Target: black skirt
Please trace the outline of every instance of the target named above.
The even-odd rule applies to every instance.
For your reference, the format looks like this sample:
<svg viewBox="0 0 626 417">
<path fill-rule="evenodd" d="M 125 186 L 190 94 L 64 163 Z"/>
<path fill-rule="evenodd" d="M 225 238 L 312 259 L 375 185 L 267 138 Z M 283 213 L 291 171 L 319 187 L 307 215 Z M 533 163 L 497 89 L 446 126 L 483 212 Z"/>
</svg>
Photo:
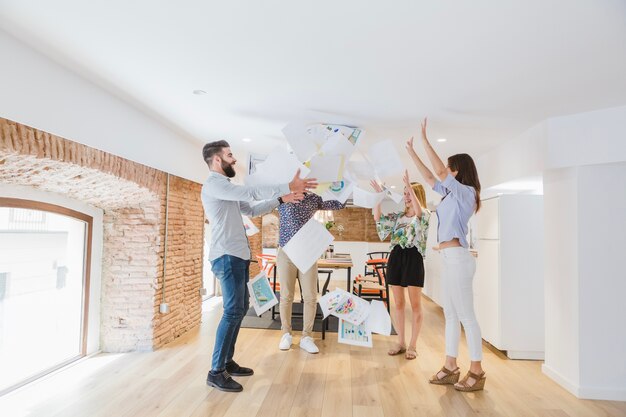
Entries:
<svg viewBox="0 0 626 417">
<path fill-rule="evenodd" d="M 402 248 L 397 244 L 392 250 L 389 256 L 386 273 L 386 277 L 388 285 L 393 285 L 405 287 L 412 286 L 424 288 L 424 263 L 421 255 L 416 247 L 406 248 Z"/>
</svg>

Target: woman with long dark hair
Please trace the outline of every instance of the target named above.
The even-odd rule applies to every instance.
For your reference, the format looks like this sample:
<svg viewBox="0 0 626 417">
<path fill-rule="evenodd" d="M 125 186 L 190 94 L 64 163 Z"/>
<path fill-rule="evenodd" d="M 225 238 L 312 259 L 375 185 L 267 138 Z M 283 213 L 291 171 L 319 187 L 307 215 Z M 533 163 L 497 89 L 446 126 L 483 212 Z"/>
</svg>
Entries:
<svg viewBox="0 0 626 417">
<path fill-rule="evenodd" d="M 427 120 L 425 118 L 421 126 L 422 140 L 425 150 L 437 177 L 437 179 L 418 156 L 413 148 L 413 138 L 407 141 L 407 151 L 426 182 L 443 197 L 436 210 L 439 222 L 437 231 L 439 248 L 443 264 L 442 273 L 443 303 L 445 322 L 446 357 L 444 367 L 430 379 L 431 383 L 440 385 L 451 384 L 459 391 L 476 391 L 484 388 L 486 377 L 481 365 L 482 357 L 482 341 L 480 328 L 475 316 L 472 284 L 475 271 L 475 260 L 468 250 L 467 236 L 469 218 L 480 209 L 480 183 L 473 159 L 467 154 L 457 154 L 449 157 L 447 167 L 442 161 L 429 143 L 426 133 Z M 471 362 L 469 371 L 463 379 L 459 382 L 460 372 L 457 362 L 461 323 L 465 331 Z"/>
</svg>

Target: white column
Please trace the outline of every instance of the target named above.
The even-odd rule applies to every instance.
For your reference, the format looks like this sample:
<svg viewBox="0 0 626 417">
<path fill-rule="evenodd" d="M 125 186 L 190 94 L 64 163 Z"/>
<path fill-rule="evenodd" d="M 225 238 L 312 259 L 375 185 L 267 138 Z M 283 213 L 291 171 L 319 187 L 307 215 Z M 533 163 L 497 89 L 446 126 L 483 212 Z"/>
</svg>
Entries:
<svg viewBox="0 0 626 417">
<path fill-rule="evenodd" d="M 623 358 L 626 347 L 626 275 L 624 264 L 626 257 L 626 162 L 608 164 L 589 165 L 546 171 L 544 176 L 545 230 L 546 255 L 545 259 L 546 323 L 546 360 L 543 368 L 544 372 L 578 397 L 594 399 L 626 400 L 626 363 Z"/>
</svg>

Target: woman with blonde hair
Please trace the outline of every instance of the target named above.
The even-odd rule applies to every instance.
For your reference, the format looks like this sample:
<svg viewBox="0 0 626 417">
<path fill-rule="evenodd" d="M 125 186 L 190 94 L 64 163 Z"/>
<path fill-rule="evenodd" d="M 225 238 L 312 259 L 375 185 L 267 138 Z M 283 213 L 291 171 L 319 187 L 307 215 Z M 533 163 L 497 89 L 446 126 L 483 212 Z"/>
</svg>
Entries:
<svg viewBox="0 0 626 417">
<path fill-rule="evenodd" d="M 442 260 L 442 285 L 443 305 L 445 320 L 445 342 L 446 356 L 444 366 L 430 379 L 430 383 L 441 385 L 453 384 L 458 391 L 475 391 L 483 389 L 486 379 L 481 363 L 482 359 L 482 341 L 480 328 L 475 315 L 472 284 L 475 270 L 475 260 L 468 250 L 467 236 L 469 219 L 480 207 L 480 194 L 481 186 L 473 159 L 467 154 L 457 154 L 449 157 L 447 167 L 435 152 L 427 139 L 425 118 L 421 127 L 424 148 L 438 179 L 432 173 L 420 159 L 413 148 L 413 138 L 407 141 L 407 150 L 427 184 L 443 196 L 437 208 L 438 224 L 437 237 Z M 461 323 L 465 331 L 471 362 L 469 371 L 463 379 L 459 382 L 460 372 L 457 362 Z"/>
<path fill-rule="evenodd" d="M 430 213 L 426 206 L 425 192 L 422 185 L 418 183 L 410 183 L 406 170 L 403 179 L 405 185 L 404 190 L 404 199 L 405 207 L 403 211 L 382 215 L 380 203 L 374 207 L 373 214 L 377 227 L 378 235 L 382 241 L 391 234 L 391 252 L 388 259 L 386 271 L 386 281 L 390 288 L 393 298 L 393 312 L 394 324 L 398 337 L 397 344 L 388 351 L 388 355 L 397 355 L 405 352 L 405 358 L 411 360 L 416 358 L 416 343 L 421 327 L 423 319 L 421 300 L 421 294 L 424 283 L 424 264 L 423 259 L 425 255 Z M 408 347 L 405 343 L 405 288 L 407 288 L 412 312 L 411 323 L 411 336 Z M 382 188 L 376 181 L 372 181 L 371 185 L 378 192 L 383 192 Z"/>
</svg>

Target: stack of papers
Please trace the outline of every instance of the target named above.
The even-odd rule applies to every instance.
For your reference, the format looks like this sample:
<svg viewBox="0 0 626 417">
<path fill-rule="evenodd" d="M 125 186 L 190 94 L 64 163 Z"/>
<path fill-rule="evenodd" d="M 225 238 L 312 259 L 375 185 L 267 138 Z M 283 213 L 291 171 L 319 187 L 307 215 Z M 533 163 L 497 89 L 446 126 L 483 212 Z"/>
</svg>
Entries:
<svg viewBox="0 0 626 417">
<path fill-rule="evenodd" d="M 391 333 L 391 319 L 383 302 L 374 300 L 370 303 L 355 295 L 341 289 L 336 289 L 320 298 L 319 303 L 325 319 L 329 315 L 333 315 L 339 319 L 338 333 L 338 342 L 357 346 L 372 347 L 372 332 L 389 336 Z"/>
</svg>

